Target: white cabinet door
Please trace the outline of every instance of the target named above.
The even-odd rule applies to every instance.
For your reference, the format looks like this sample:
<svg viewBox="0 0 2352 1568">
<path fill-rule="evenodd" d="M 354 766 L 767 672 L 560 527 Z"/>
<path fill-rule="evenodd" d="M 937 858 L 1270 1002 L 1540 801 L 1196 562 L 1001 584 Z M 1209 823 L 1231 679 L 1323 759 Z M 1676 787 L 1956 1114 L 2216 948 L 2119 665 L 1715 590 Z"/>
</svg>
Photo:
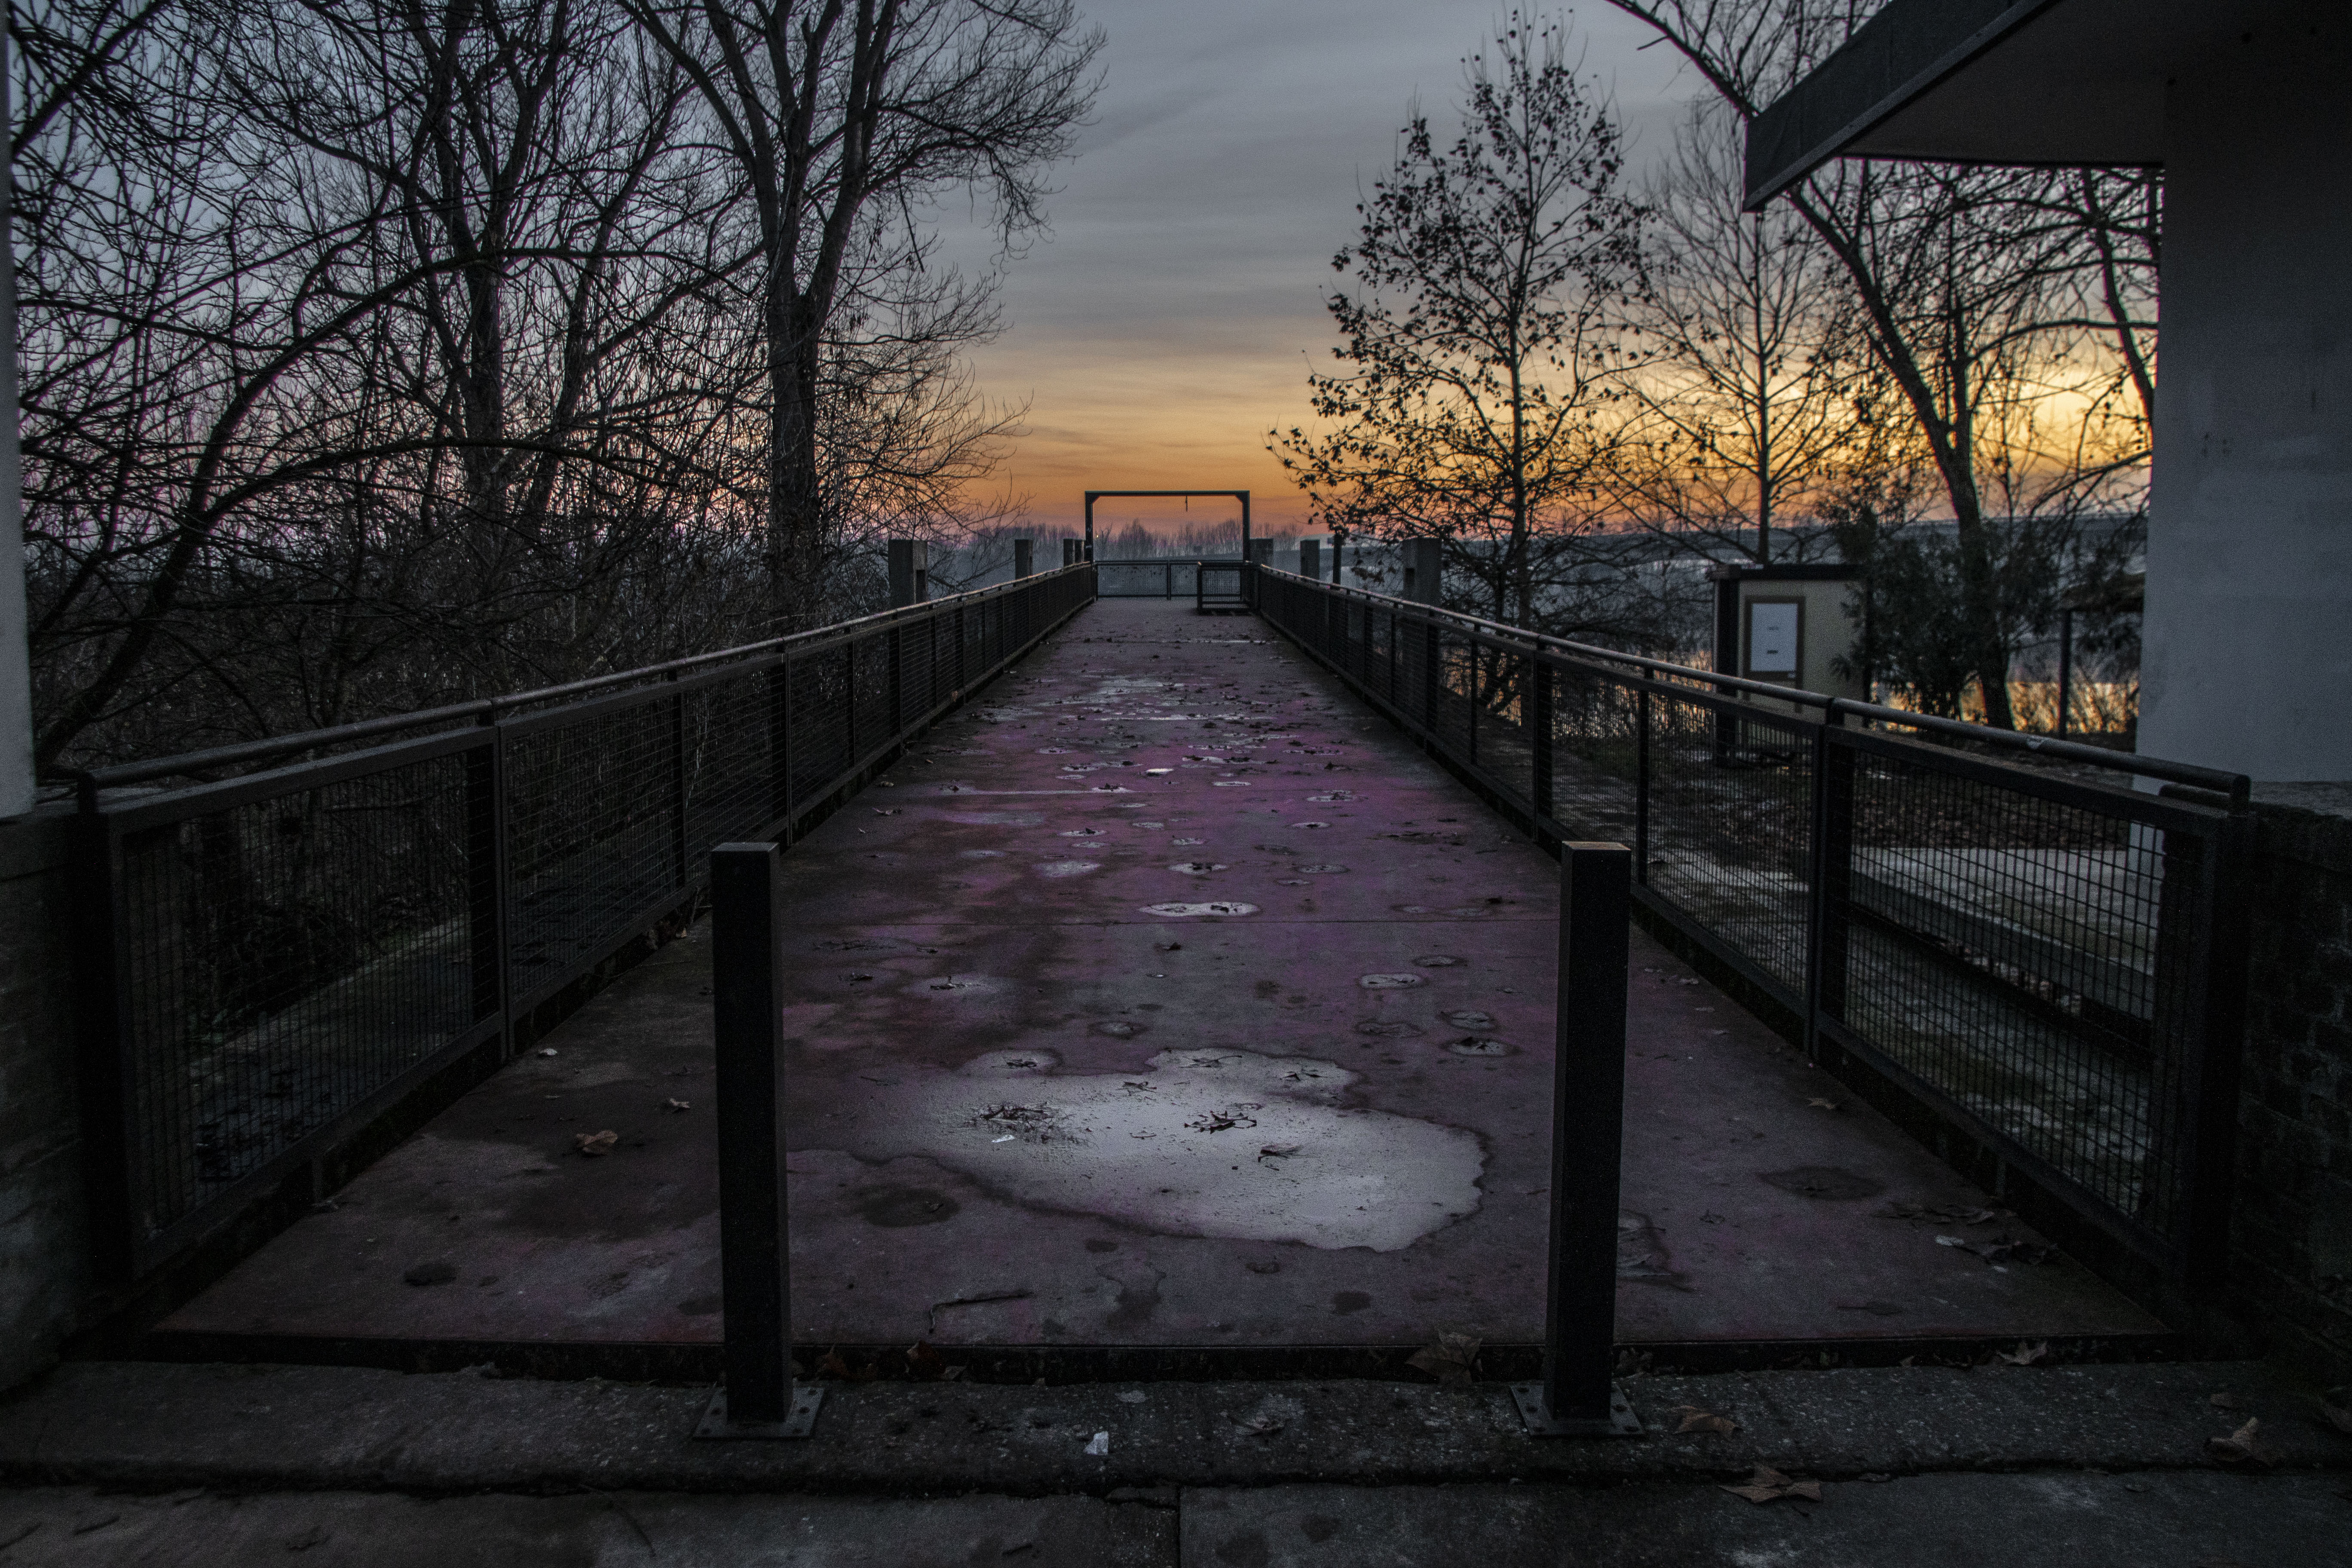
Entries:
<svg viewBox="0 0 2352 1568">
<path fill-rule="evenodd" d="M 1799 605 L 1786 602 L 1749 604 L 1749 674 L 1759 677 L 1779 676 L 1795 677 L 1799 668 Z"/>
</svg>

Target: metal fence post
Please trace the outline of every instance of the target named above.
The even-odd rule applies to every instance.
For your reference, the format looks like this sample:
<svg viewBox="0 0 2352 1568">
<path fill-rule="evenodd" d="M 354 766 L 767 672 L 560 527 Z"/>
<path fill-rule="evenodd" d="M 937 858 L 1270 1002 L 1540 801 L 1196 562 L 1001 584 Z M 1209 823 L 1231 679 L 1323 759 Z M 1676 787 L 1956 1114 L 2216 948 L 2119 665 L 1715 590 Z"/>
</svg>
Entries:
<svg viewBox="0 0 2352 1568">
<path fill-rule="evenodd" d="M 505 1031 L 507 966 L 503 927 L 504 887 L 500 860 L 499 802 L 502 792 L 501 760 L 503 731 L 493 722 L 483 726 L 484 744 L 465 752 L 466 795 L 466 847 L 469 951 L 474 1022 L 498 1017 L 502 1036 Z M 502 1053 L 511 1049 L 511 1041 L 503 1041 Z"/>
<path fill-rule="evenodd" d="M 1821 1022 L 1824 1017 L 1843 1018 L 1849 944 L 1848 913 L 1851 899 L 1855 759 L 1850 747 L 1835 743 L 1843 716 L 1832 706 L 1814 733 L 1811 763 L 1812 803 L 1806 976 L 1805 1047 L 1809 1062 L 1822 1060 Z"/>
<path fill-rule="evenodd" d="M 1645 685 L 1636 694 L 1635 788 L 1634 792 L 1635 830 L 1633 878 L 1638 884 L 1649 885 L 1650 847 L 1650 795 L 1651 775 L 1650 743 L 1652 719 L 1651 693 Z"/>
<path fill-rule="evenodd" d="M 712 993 L 716 1058 L 725 1381 L 696 1430 L 700 1437 L 804 1437 L 810 1436 L 823 1392 L 816 1384 L 795 1385 L 792 1373 L 781 992 L 778 942 L 782 912 L 779 847 L 773 843 L 733 843 L 715 847 L 710 858 Z"/>
<path fill-rule="evenodd" d="M 1513 1385 L 1513 1394 L 1528 1427 L 1538 1436 L 1639 1436 L 1641 1425 L 1612 1379 L 1629 947 L 1631 854 L 1622 844 L 1570 841 L 1561 846 L 1561 889 L 1546 1337 L 1542 1381 Z"/>
<path fill-rule="evenodd" d="M 1535 819 L 1531 826 L 1539 844 L 1546 837 L 1542 823 L 1553 817 L 1554 754 L 1553 689 L 1555 672 L 1532 652 L 1528 657 L 1528 719 L 1531 744 L 1530 785 Z"/>
<path fill-rule="evenodd" d="M 2228 1279 L 2231 1203 L 2234 1183 L 2241 1076 L 2248 1005 L 2253 815 L 2240 799 L 2216 831 L 2195 840 L 2175 830 L 2165 831 L 2160 919 L 2191 928 L 2185 943 L 2159 935 L 2159 953 L 2188 947 L 2191 962 L 2179 1008 L 2181 1105 L 2179 1110 L 2181 1213 L 2178 1219 L 2179 1285 L 2190 1303 L 2210 1301 Z M 2175 889 L 2185 880 L 2197 884 L 2188 896 Z"/>
<path fill-rule="evenodd" d="M 793 832 L 792 768 L 793 764 L 792 665 L 789 656 L 781 656 L 768 673 L 770 772 L 769 815 L 783 842 L 791 842 Z"/>
<path fill-rule="evenodd" d="M 670 700 L 669 742 L 672 804 L 671 838 L 676 885 L 682 889 L 691 883 L 691 867 L 688 847 L 689 823 L 689 790 L 686 740 L 685 697 L 683 692 L 673 692 Z M 666 679 L 674 685 L 677 674 L 672 670 Z"/>
</svg>

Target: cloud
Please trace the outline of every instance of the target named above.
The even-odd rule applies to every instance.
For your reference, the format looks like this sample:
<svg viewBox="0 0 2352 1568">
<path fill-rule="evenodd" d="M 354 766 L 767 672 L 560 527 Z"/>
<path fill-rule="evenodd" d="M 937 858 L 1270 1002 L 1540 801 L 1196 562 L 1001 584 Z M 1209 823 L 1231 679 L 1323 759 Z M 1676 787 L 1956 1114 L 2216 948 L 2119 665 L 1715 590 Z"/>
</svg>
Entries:
<svg viewBox="0 0 2352 1568">
<path fill-rule="evenodd" d="M 1450 117 L 1463 78 L 1463 59 L 1490 37 L 1499 8 L 1416 0 L 1108 0 L 1087 6 L 1087 19 L 1106 29 L 1105 87 L 1075 162 L 1058 172 L 1051 232 L 1009 267 L 1002 295 L 1007 331 L 973 357 L 983 388 L 993 396 L 1031 400 L 1028 429 L 1002 479 L 1033 493 L 1041 521 L 1076 516 L 1076 490 L 1090 483 L 1244 484 L 1268 491 L 1269 516 L 1297 510 L 1297 497 L 1262 445 L 1265 429 L 1305 420 L 1307 371 L 1331 363 L 1324 295 L 1338 279 L 1329 260 L 1356 234 L 1358 195 L 1390 167 L 1415 100 L 1434 121 Z M 1612 7 L 1595 4 L 1576 16 L 1587 68 L 1611 84 L 1636 154 L 1664 148 L 1693 85 L 1666 47 L 1635 52 L 1649 32 Z M 971 269 L 988 263 L 992 241 L 956 205 L 943 225 L 945 258 Z"/>
</svg>

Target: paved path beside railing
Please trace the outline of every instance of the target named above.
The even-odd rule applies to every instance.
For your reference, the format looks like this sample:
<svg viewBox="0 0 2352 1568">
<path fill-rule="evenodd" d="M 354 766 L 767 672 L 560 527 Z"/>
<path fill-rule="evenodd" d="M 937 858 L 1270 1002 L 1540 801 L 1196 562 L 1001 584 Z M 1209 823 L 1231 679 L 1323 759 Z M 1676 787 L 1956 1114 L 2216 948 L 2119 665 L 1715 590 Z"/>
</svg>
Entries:
<svg viewBox="0 0 2352 1568">
<path fill-rule="evenodd" d="M 803 1342 L 871 1344 L 1418 1345 L 1444 1328 L 1522 1343 L 1541 1335 L 1557 880 L 1554 865 L 1259 621 L 1148 602 L 1097 604 L 788 855 L 794 1329 Z M 719 1326 L 707 950 L 698 929 L 626 976 L 530 1055 L 468 1097 L 166 1325 L 194 1348 L 284 1354 L 297 1341 L 710 1344 Z M 2069 1261 L 2030 1262 L 2036 1238 L 1696 975 L 1635 938 L 1618 1333 L 1646 1342 L 2092 1337 L 2158 1327 Z"/>
</svg>

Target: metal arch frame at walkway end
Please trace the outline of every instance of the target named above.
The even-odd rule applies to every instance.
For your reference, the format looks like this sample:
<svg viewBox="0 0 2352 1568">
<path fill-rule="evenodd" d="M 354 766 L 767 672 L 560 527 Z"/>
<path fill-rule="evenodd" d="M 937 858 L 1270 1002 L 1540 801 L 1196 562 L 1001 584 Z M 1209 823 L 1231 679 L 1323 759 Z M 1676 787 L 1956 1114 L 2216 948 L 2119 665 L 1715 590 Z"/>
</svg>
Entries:
<svg viewBox="0 0 2352 1568">
<path fill-rule="evenodd" d="M 1095 556 L 1094 507 L 1097 500 L 1108 498 L 1148 498 L 1169 499 L 1203 497 L 1231 497 L 1238 500 L 1241 506 L 1241 556 L 1245 563 L 1250 559 L 1251 531 L 1251 493 L 1248 489 L 1090 489 L 1084 492 L 1085 531 L 1082 560 L 1091 563 Z"/>
</svg>

